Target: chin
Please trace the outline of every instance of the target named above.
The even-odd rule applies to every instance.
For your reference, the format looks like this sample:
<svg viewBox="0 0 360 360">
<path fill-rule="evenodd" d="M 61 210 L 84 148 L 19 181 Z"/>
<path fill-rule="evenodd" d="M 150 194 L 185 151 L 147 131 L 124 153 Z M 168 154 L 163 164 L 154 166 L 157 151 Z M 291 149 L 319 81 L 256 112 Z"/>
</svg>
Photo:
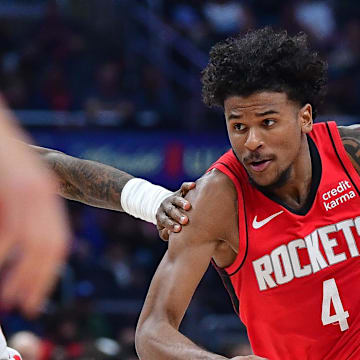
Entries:
<svg viewBox="0 0 360 360">
<path fill-rule="evenodd" d="M 270 181 L 264 181 L 264 179 L 256 179 L 252 177 L 250 177 L 250 181 L 255 187 L 262 188 L 273 188 L 274 186 L 277 182 L 276 180 Z"/>
<path fill-rule="evenodd" d="M 249 177 L 250 183 L 263 192 L 270 192 L 275 190 L 281 187 L 286 184 L 289 179 L 291 170 L 291 165 L 277 176 L 272 179 L 267 180 L 265 176 L 262 179 L 261 176 L 256 176 L 261 179 L 256 179 L 253 177 L 248 173 Z"/>
</svg>

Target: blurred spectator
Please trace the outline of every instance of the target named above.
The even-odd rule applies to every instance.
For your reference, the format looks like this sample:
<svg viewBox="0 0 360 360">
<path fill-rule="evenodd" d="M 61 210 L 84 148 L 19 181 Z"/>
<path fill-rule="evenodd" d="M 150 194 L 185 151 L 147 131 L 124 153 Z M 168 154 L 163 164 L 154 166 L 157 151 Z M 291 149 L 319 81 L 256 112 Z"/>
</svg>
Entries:
<svg viewBox="0 0 360 360">
<path fill-rule="evenodd" d="M 136 123 L 140 126 L 146 128 L 166 126 L 166 120 L 171 119 L 176 125 L 178 116 L 174 110 L 176 106 L 171 90 L 167 85 L 166 80 L 160 70 L 156 67 L 149 65 L 145 65 L 142 70 L 142 80 L 136 92 L 136 106 L 137 110 L 136 119 Z"/>
<path fill-rule="evenodd" d="M 215 34 L 220 35 L 223 37 L 236 34 L 254 26 L 254 20 L 250 8 L 248 8 L 244 1 L 220 0 L 211 0 L 204 3 L 203 8 L 204 15 L 211 26 Z"/>
<path fill-rule="evenodd" d="M 113 275 L 115 279 L 116 283 L 119 288 L 126 289 L 130 287 L 132 280 L 133 275 L 131 271 L 130 265 L 131 261 L 130 255 L 125 245 L 120 243 L 114 243 L 109 245 L 107 250 L 105 254 L 105 265 L 110 271 Z"/>
<path fill-rule="evenodd" d="M 90 124 L 105 125 L 123 125 L 133 117 L 134 113 L 134 105 L 129 96 L 125 91 L 121 89 L 120 76 L 120 69 L 118 64 L 114 63 L 105 63 L 98 70 L 96 78 L 96 86 L 86 101 L 85 108 L 89 122 Z"/>
<path fill-rule="evenodd" d="M 332 37 L 336 30 L 336 24 L 333 10 L 329 2 L 325 0 L 301 0 L 295 2 L 294 11 L 295 19 L 299 25 L 300 29 L 302 29 L 316 41 L 316 46 L 320 46 L 324 47 L 324 43 L 326 44 Z"/>
<path fill-rule="evenodd" d="M 69 87 L 67 83 L 63 69 L 59 66 L 54 65 L 49 68 L 45 73 L 41 86 L 39 101 L 43 108 L 56 111 L 70 111 L 72 104 L 72 97 L 70 93 Z"/>
<path fill-rule="evenodd" d="M 342 33 L 342 41 L 340 41 L 331 53 L 329 57 L 330 63 L 329 69 L 330 83 L 327 103 L 332 113 L 341 114 L 341 113 L 359 115 L 360 105 L 359 101 L 360 91 L 360 19 L 354 18 L 347 23 Z"/>
<path fill-rule="evenodd" d="M 46 335 L 42 344 L 42 360 L 56 360 L 64 359 L 68 360 L 73 359 L 77 359 L 85 353 L 86 348 L 84 340 L 85 335 L 81 333 L 80 329 L 81 325 L 78 315 L 74 308 L 70 307 L 66 309 L 58 309 L 58 311 L 52 315 L 48 317 L 46 324 Z"/>
<path fill-rule="evenodd" d="M 347 23 L 343 30 L 343 39 L 337 46 L 335 50 L 330 54 L 329 58 L 331 66 L 331 70 L 341 73 L 345 70 L 359 65 L 360 61 L 360 19 L 354 18 Z"/>
<path fill-rule="evenodd" d="M 82 3 L 33 0 L 35 4 L 41 4 L 42 16 L 25 21 L 18 19 L 15 32 L 13 22 L 4 17 L 0 32 L 0 71 L 2 78 L 3 92 L 11 106 L 16 109 L 39 109 L 69 111 L 84 110 L 87 120 L 79 123 L 101 126 L 111 126 L 151 128 L 185 128 L 195 132 L 210 122 L 212 129 L 219 129 L 220 125 L 213 113 L 209 114 L 201 104 L 199 80 L 201 70 L 205 64 L 210 46 L 229 35 L 233 36 L 258 26 L 272 25 L 279 28 L 284 27 L 291 32 L 306 31 L 315 46 L 329 59 L 330 75 L 330 99 L 323 108 L 328 111 L 357 113 L 360 109 L 360 104 L 355 100 L 358 93 L 357 76 L 350 78 L 348 71 L 358 64 L 358 23 L 360 16 L 360 4 L 350 0 L 338 2 L 326 0 L 243 0 L 239 1 L 229 0 L 186 1 L 178 0 L 139 2 L 126 1 L 104 5 L 97 0 L 92 1 L 85 7 Z M 346 104 L 345 93 L 350 95 L 350 105 Z M 176 32 L 168 32 L 169 25 Z M 21 1 L 15 2 L 21 10 Z"/>
</svg>

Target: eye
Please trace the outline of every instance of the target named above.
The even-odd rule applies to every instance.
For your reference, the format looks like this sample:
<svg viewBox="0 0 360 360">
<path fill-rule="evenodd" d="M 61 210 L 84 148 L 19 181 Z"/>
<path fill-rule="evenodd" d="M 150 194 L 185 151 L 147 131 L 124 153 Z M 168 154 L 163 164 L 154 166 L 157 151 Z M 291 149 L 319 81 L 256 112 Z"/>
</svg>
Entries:
<svg viewBox="0 0 360 360">
<path fill-rule="evenodd" d="M 266 127 L 269 127 L 273 125 L 274 123 L 275 125 L 275 120 L 271 119 L 266 119 L 263 121 L 263 125 Z"/>
<path fill-rule="evenodd" d="M 234 123 L 233 125 L 234 129 L 239 131 L 243 131 L 247 128 L 246 127 L 244 124 L 240 123 Z"/>
</svg>

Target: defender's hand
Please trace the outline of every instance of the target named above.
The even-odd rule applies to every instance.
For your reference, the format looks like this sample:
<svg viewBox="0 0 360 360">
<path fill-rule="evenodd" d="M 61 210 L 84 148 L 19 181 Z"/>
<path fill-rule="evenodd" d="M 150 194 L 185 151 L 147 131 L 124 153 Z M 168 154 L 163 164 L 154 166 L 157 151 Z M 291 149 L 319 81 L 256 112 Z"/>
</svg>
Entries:
<svg viewBox="0 0 360 360">
<path fill-rule="evenodd" d="M 191 190 L 195 188 L 195 182 L 186 182 L 181 185 L 181 188 L 172 195 L 165 199 L 160 206 L 158 210 L 156 215 L 157 221 L 157 228 L 159 232 L 159 236 L 166 242 L 169 238 L 169 234 L 172 232 L 177 232 L 181 231 L 181 225 L 186 225 L 188 222 L 188 218 L 183 211 L 187 211 L 191 208 L 191 204 L 188 201 L 184 199 L 185 195 Z"/>
</svg>

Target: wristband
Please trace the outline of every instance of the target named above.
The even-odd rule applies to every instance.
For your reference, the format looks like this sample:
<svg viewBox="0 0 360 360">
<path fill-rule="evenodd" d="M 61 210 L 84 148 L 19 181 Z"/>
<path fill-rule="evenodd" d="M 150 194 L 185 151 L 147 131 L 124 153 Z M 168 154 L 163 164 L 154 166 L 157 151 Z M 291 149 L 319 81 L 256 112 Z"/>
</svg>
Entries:
<svg viewBox="0 0 360 360">
<path fill-rule="evenodd" d="M 156 225 L 156 213 L 163 200 L 173 194 L 172 192 L 160 186 L 151 183 L 143 179 L 137 178 L 131 178 L 125 185 L 121 194 L 121 205 L 123 210 L 127 213 L 135 217 L 152 223 Z"/>
</svg>

